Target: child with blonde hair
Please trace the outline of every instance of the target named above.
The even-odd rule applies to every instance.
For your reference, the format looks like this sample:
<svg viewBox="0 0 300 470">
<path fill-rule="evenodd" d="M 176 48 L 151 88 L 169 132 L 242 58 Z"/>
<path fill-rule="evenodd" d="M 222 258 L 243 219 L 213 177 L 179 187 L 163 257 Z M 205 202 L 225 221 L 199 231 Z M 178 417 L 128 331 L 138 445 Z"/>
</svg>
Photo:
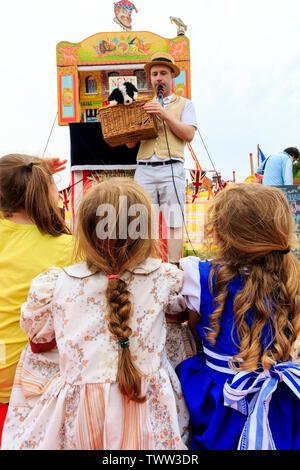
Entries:
<svg viewBox="0 0 300 470">
<path fill-rule="evenodd" d="M 190 313 L 190 322 L 196 327 L 198 340 L 202 342 L 203 351 L 180 364 L 176 370 L 181 382 L 184 396 L 190 413 L 192 425 L 192 449 L 210 449 L 227 450 L 240 449 L 279 450 L 300 449 L 300 370 L 298 362 L 292 355 L 300 329 L 300 263 L 291 251 L 295 245 L 294 222 L 287 198 L 280 189 L 254 184 L 235 184 L 218 193 L 212 203 L 209 219 L 210 228 L 219 252 L 215 260 L 202 262 L 195 257 L 183 259 L 184 279 L 183 291 Z"/>
<path fill-rule="evenodd" d="M 20 406 L 10 405 L 4 429 L 2 449 L 185 449 L 189 418 L 178 379 L 167 358 L 165 345 L 166 339 L 166 325 L 165 314 L 179 314 L 186 308 L 183 298 L 179 293 L 182 286 L 182 272 L 173 265 L 160 261 L 158 243 L 153 233 L 151 200 L 146 192 L 132 180 L 116 179 L 96 185 L 84 197 L 79 207 L 77 228 L 78 254 L 84 261 L 63 269 L 52 268 L 33 279 L 27 301 L 22 307 L 21 326 L 35 344 L 41 344 L 45 347 L 56 338 L 59 357 L 59 371 L 48 382 L 29 412 Z M 12 391 L 18 394 L 18 386 Z"/>
</svg>

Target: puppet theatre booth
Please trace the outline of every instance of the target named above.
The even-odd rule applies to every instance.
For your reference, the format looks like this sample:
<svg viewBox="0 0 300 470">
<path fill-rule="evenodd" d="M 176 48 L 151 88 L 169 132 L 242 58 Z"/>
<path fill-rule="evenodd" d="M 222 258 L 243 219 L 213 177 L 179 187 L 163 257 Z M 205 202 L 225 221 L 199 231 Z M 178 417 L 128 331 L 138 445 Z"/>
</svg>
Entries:
<svg viewBox="0 0 300 470">
<path fill-rule="evenodd" d="M 138 147 L 130 149 L 123 143 L 112 146 L 103 135 L 102 111 L 109 105 L 108 98 L 111 92 L 125 82 L 132 82 L 138 90 L 138 100 L 128 106 L 118 105 L 129 109 L 140 100 L 144 101 L 153 98 L 153 92 L 149 78 L 145 75 L 144 66 L 155 52 L 165 52 L 172 54 L 181 71 L 180 75 L 173 80 L 173 92 L 187 98 L 191 98 L 190 63 L 190 40 L 180 31 L 175 38 L 167 39 L 150 32 L 125 31 L 98 33 L 78 43 L 60 42 L 56 46 L 58 102 L 58 125 L 69 126 L 71 154 L 71 184 L 63 193 L 64 209 L 71 213 L 71 228 L 74 228 L 76 221 L 76 211 L 83 194 L 94 184 L 115 177 L 134 177 Z"/>
</svg>

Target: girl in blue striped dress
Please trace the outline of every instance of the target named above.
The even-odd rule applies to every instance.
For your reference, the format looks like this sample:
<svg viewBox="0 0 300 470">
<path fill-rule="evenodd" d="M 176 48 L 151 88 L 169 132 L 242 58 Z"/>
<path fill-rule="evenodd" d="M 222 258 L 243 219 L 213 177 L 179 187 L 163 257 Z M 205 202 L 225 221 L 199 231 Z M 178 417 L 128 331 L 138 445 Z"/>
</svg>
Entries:
<svg viewBox="0 0 300 470">
<path fill-rule="evenodd" d="M 295 247 L 294 220 L 287 199 L 281 189 L 255 184 L 236 184 L 228 187 L 216 195 L 212 203 L 209 218 L 209 225 L 212 236 L 218 247 L 218 256 L 212 261 L 201 262 L 197 257 L 189 257 L 181 260 L 184 276 L 183 290 L 190 313 L 189 325 L 195 329 L 199 348 L 198 354 L 184 361 L 176 368 L 190 414 L 192 432 L 191 449 L 203 449 L 232 450 L 236 449 L 285 450 L 300 449 L 300 372 L 296 346 L 300 333 L 300 263 L 291 251 Z"/>
</svg>

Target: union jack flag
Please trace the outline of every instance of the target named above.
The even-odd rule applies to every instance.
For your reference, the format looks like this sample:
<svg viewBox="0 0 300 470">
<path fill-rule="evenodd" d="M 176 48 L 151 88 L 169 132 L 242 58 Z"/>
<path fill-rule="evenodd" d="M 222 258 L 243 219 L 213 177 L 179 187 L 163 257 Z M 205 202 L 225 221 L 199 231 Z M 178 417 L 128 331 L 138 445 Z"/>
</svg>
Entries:
<svg viewBox="0 0 300 470">
<path fill-rule="evenodd" d="M 192 203 L 194 202 L 199 192 L 200 188 L 203 184 L 203 181 L 206 174 L 206 171 L 198 170 L 190 170 L 189 169 L 192 180 L 192 183 L 194 187 L 194 191 L 193 196 Z"/>
</svg>

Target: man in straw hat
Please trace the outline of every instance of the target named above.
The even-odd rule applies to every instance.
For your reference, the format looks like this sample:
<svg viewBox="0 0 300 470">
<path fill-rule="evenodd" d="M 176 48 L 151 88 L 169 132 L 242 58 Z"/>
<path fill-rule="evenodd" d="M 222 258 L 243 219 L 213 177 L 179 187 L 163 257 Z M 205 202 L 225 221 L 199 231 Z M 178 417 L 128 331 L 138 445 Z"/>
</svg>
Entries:
<svg viewBox="0 0 300 470">
<path fill-rule="evenodd" d="M 156 115 L 159 136 L 155 139 L 141 141 L 137 157 L 138 166 L 135 175 L 135 181 L 145 188 L 149 193 L 154 203 L 162 209 L 169 232 L 168 237 L 168 246 L 169 262 L 178 264 L 182 250 L 182 229 L 184 221 L 185 187 L 184 152 L 185 144 L 192 141 L 197 127 L 195 110 L 192 101 L 172 93 L 172 80 L 180 74 L 180 70 L 171 54 L 160 52 L 153 55 L 151 59 L 144 67 L 146 73 L 150 78 L 155 95 L 161 86 L 163 97 L 163 105 L 157 97 L 145 104 L 144 108 L 147 113 Z M 136 144 L 128 144 L 129 148 Z"/>
</svg>

